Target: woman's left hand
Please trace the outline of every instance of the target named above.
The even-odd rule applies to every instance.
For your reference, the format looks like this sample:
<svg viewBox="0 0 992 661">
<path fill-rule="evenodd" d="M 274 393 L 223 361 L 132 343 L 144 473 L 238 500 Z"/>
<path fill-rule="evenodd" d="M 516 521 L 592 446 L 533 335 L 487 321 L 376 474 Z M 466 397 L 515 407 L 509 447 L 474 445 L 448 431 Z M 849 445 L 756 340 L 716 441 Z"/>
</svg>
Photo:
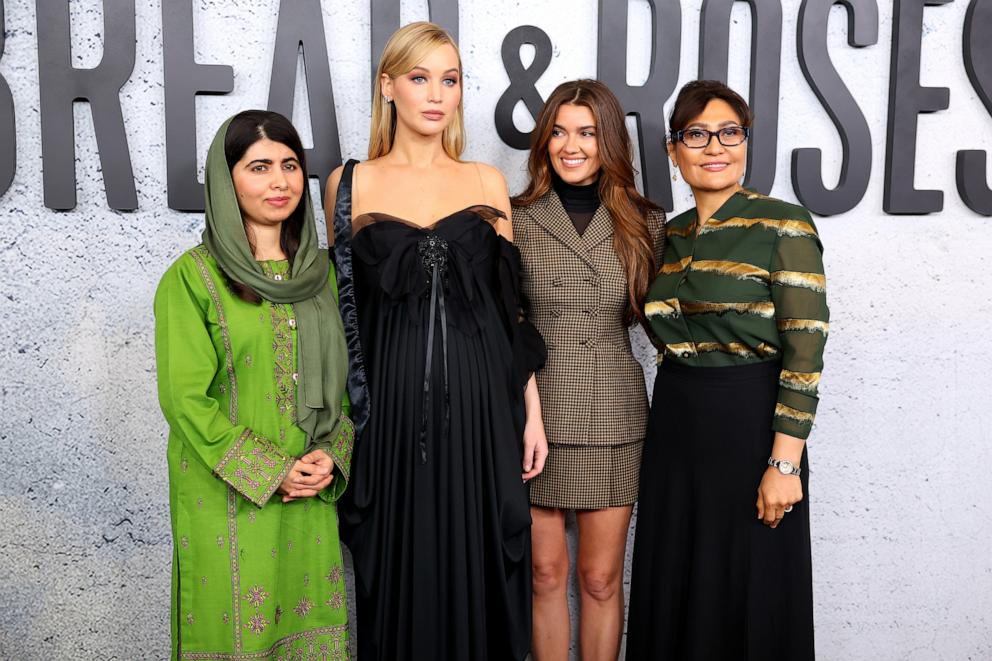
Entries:
<svg viewBox="0 0 992 661">
<path fill-rule="evenodd" d="M 333 473 L 334 463 L 332 458 L 323 450 L 317 449 L 306 454 L 299 459 L 300 462 L 306 464 L 312 464 L 319 469 L 314 473 L 327 475 L 326 477 L 316 484 L 311 487 L 307 487 L 294 490 L 291 495 L 284 495 L 282 499 L 284 503 L 300 498 L 311 497 L 316 496 L 321 490 L 329 485 L 334 477 Z"/>
<path fill-rule="evenodd" d="M 543 420 L 539 417 L 529 417 L 525 425 L 524 433 L 523 472 L 522 477 L 524 481 L 530 480 L 542 472 L 549 451 Z"/>
<path fill-rule="evenodd" d="M 539 393 L 535 375 L 531 374 L 525 387 L 524 397 L 526 418 L 523 436 L 524 443 L 522 467 L 523 471 L 521 479 L 525 482 L 539 475 L 542 471 L 549 452 L 547 438 L 542 416 Z"/>
<path fill-rule="evenodd" d="M 757 515 L 764 523 L 773 529 L 777 527 L 786 514 L 785 510 L 801 500 L 803 496 L 802 484 L 798 476 L 784 475 L 776 467 L 769 467 L 765 472 L 758 489 L 757 506 Z"/>
</svg>

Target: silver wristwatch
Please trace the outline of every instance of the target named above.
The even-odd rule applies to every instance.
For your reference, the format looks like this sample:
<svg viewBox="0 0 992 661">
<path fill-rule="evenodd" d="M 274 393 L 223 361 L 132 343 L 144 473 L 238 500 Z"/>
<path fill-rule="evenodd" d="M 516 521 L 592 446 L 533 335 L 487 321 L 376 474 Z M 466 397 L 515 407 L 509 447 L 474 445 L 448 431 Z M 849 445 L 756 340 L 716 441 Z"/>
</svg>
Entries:
<svg viewBox="0 0 992 661">
<path fill-rule="evenodd" d="M 777 468 L 783 475 L 790 475 L 799 476 L 801 472 L 801 468 L 795 465 L 791 461 L 785 460 L 779 460 L 770 457 L 767 462 L 769 466 Z"/>
</svg>

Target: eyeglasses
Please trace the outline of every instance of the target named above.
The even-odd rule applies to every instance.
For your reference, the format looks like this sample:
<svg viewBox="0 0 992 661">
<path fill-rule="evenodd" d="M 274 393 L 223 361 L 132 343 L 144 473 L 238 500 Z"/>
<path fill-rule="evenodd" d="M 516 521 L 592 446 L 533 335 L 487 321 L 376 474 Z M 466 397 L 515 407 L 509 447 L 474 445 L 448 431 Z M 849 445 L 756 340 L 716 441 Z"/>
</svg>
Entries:
<svg viewBox="0 0 992 661">
<path fill-rule="evenodd" d="M 670 136 L 671 142 L 681 141 L 687 148 L 702 149 L 709 145 L 712 137 L 716 136 L 719 143 L 725 147 L 732 147 L 740 145 L 749 138 L 751 128 L 739 126 L 728 126 L 715 131 L 709 131 L 705 129 L 695 127 L 672 132 Z"/>
</svg>

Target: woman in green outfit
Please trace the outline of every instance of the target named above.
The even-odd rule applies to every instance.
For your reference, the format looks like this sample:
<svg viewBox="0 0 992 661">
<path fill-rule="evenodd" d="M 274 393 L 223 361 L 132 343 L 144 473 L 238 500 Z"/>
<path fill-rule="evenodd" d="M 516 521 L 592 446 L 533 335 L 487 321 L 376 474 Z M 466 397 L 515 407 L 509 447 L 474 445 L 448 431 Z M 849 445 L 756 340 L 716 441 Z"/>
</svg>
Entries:
<svg viewBox="0 0 992 661">
<path fill-rule="evenodd" d="M 335 502 L 347 485 L 354 429 L 342 410 L 347 372 L 346 347 L 327 250 L 318 249 L 302 144 L 288 119 L 267 111 L 244 111 L 223 124 L 209 149 L 206 167 L 206 225 L 202 244 L 183 254 L 164 274 L 155 297 L 156 335 L 159 399 L 170 430 L 168 445 L 171 517 L 174 545 L 171 613 L 172 659 L 347 659 L 347 615 Z"/>
<path fill-rule="evenodd" d="M 808 468 L 805 447 L 814 419 L 828 320 L 821 244 L 811 217 L 805 208 L 743 189 L 739 182 L 744 173 L 752 117 L 746 101 L 720 81 L 694 81 L 680 90 L 670 121 L 669 157 L 692 190 L 696 207 L 667 222 L 665 260 L 648 293 L 644 311 L 662 347 L 642 461 L 626 659 L 745 659 L 811 661 L 814 655 L 809 514 L 806 500 Z"/>
</svg>

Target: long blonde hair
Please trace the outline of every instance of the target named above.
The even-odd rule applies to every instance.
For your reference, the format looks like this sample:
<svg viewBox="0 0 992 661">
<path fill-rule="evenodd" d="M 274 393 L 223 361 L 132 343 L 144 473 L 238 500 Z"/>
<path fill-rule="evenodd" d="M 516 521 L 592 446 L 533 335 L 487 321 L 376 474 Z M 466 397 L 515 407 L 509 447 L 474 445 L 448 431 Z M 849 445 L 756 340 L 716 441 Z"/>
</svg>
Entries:
<svg viewBox="0 0 992 661">
<path fill-rule="evenodd" d="M 396 127 L 396 112 L 393 104 L 384 102 L 381 80 L 384 73 L 392 79 L 405 74 L 414 68 L 436 48 L 449 43 L 454 49 L 458 58 L 458 68 L 461 75 L 461 59 L 459 50 L 452 37 L 445 29 L 433 23 L 421 21 L 409 24 L 394 32 L 384 48 L 374 79 L 368 159 L 373 159 L 386 155 L 392 149 Z M 445 153 L 454 160 L 459 160 L 465 144 L 462 100 L 459 101 L 456 111 L 442 134 L 442 143 Z M 463 76 L 459 75 L 459 86 Z"/>
</svg>

